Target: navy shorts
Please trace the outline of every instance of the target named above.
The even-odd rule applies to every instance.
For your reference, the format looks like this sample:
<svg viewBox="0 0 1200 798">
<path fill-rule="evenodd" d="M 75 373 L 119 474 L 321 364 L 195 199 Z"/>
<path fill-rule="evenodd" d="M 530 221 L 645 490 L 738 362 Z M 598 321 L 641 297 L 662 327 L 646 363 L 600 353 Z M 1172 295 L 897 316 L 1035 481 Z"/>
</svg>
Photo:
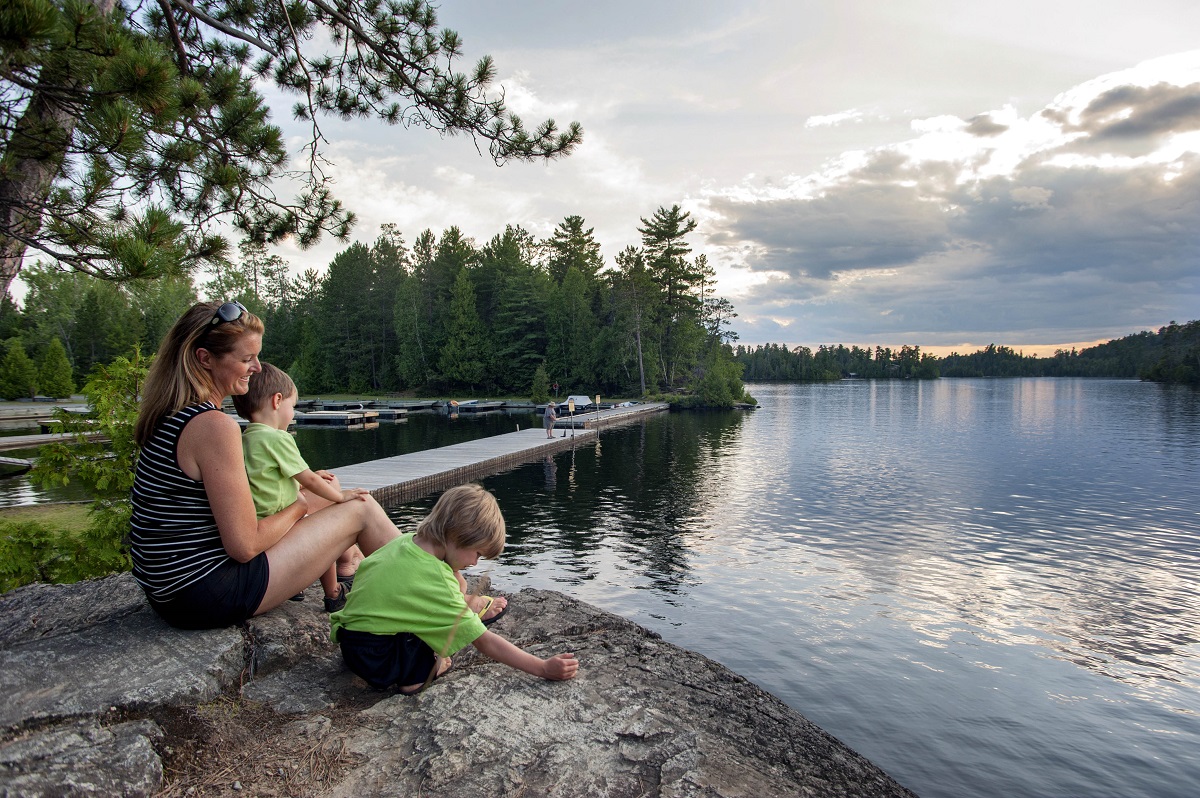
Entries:
<svg viewBox="0 0 1200 798">
<path fill-rule="evenodd" d="M 151 607 L 170 625 L 182 629 L 215 629 L 240 624 L 254 615 L 260 606 L 269 582 L 269 565 L 265 551 L 243 564 L 231 558 L 200 580 L 174 594 L 166 602 L 148 598 Z"/>
<path fill-rule="evenodd" d="M 339 629 L 337 636 L 345 663 L 350 670 L 374 687 L 382 689 L 394 686 L 405 686 L 423 683 L 435 667 L 436 659 L 435 652 L 415 634 L 404 632 L 392 635 L 382 635 L 346 629 Z"/>
</svg>

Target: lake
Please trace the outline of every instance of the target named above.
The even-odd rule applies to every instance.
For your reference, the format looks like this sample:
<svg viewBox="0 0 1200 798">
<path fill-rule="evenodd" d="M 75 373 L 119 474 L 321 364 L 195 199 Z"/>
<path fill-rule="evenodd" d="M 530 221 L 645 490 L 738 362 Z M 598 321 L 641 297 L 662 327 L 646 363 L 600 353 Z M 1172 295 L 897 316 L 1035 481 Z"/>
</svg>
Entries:
<svg viewBox="0 0 1200 798">
<path fill-rule="evenodd" d="M 749 413 L 659 413 L 640 424 L 604 432 L 600 440 L 483 481 L 497 496 L 508 520 L 509 544 L 498 561 L 481 566 L 506 593 L 528 586 L 558 590 L 638 621 L 670 641 L 718 660 L 776 695 L 925 798 L 1038 796 L 1193 797 L 1200 775 L 1200 392 L 1128 381 L 1055 379 L 961 380 L 750 385 L 762 408 Z M 536 424 L 532 414 L 472 416 L 414 415 L 408 423 L 360 432 L 300 430 L 297 443 L 312 466 L 324 468 L 438 446 Z M 0 503 L 56 497 L 7 479 L 0 486 Z M 428 500 L 389 511 L 405 530 L 428 510 Z"/>
<path fill-rule="evenodd" d="M 601 442 L 486 480 L 509 519 L 509 545 L 489 573 L 502 590 L 532 586 L 559 590 L 636 620 L 674 642 L 720 661 L 778 696 L 926 798 L 974 796 L 1195 796 L 1200 779 L 1200 490 L 1200 393 L 1138 382 L 1030 379 L 749 386 L 763 408 L 751 413 L 675 413 L 603 435 Z M 407 528 L 429 505 L 392 511 Z"/>
</svg>

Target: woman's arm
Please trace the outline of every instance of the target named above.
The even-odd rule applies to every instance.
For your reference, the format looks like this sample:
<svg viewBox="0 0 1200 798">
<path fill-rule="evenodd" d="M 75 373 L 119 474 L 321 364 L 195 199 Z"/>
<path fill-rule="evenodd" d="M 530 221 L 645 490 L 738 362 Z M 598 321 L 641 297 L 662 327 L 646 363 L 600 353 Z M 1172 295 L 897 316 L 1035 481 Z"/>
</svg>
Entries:
<svg viewBox="0 0 1200 798">
<path fill-rule="evenodd" d="M 274 515 L 257 520 L 242 454 L 241 433 L 237 422 L 223 412 L 207 412 L 199 415 L 186 425 L 179 441 L 178 460 L 181 468 L 189 477 L 203 481 L 225 550 L 234 560 L 247 562 L 279 541 L 307 510 L 306 502 L 301 499 Z"/>
<path fill-rule="evenodd" d="M 547 680 L 567 680 L 572 678 L 578 673 L 578 663 L 573 653 L 565 653 L 543 660 L 525 651 L 498 635 L 489 631 L 474 641 L 474 645 L 477 650 L 494 660 Z"/>
</svg>

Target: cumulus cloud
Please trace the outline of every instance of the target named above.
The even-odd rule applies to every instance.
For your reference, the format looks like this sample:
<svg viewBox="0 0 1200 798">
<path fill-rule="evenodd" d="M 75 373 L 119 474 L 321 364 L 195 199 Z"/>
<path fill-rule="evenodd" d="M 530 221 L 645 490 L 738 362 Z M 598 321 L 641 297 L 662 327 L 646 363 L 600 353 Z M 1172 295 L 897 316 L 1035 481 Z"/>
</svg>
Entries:
<svg viewBox="0 0 1200 798">
<path fill-rule="evenodd" d="M 1200 303 L 1200 237 L 1194 221 L 1200 217 L 1200 112 L 1200 53 L 1164 59 L 1077 86 L 1034 115 L 1022 117 L 1009 107 L 968 118 L 940 117 L 914 122 L 915 138 L 830 162 L 821 173 L 781 182 L 803 190 L 765 194 L 746 189 L 712 193 L 707 199 L 714 216 L 708 225 L 711 246 L 736 248 L 744 270 L 766 276 L 736 298 L 745 341 L 779 329 L 774 319 L 794 314 L 815 330 L 838 330 L 846 341 L 864 341 L 873 335 L 906 336 L 933 344 L 940 335 L 1002 336 L 1032 330 L 1058 330 L 1059 340 L 1086 340 L 1159 325 L 1173 318 L 1193 318 Z"/>
<path fill-rule="evenodd" d="M 805 128 L 833 127 L 852 122 L 861 122 L 863 119 L 863 112 L 856 109 L 852 109 L 847 111 L 826 115 L 818 115 L 809 117 L 805 122 Z"/>
</svg>

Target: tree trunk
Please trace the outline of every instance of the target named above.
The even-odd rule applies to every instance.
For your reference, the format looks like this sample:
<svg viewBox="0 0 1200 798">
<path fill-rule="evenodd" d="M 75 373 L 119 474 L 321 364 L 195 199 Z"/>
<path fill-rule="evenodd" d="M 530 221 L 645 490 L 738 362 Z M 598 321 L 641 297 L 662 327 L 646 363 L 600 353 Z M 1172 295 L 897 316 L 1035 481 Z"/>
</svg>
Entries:
<svg viewBox="0 0 1200 798">
<path fill-rule="evenodd" d="M 643 359 L 642 342 L 640 323 L 639 319 L 639 325 L 636 334 L 637 354 L 640 379 L 641 396 L 646 396 L 646 388 L 645 371 Z"/>
<path fill-rule="evenodd" d="M 0 291 L 6 292 L 21 269 L 28 242 L 37 236 L 41 228 L 46 201 L 65 161 L 77 120 L 73 109 L 55 97 L 76 94 L 85 88 L 79 79 L 72 76 L 63 54 L 55 54 L 41 72 L 38 83 L 21 118 L 17 123 L 0 156 Z M 93 5 L 102 17 L 110 16 L 116 0 L 93 0 Z"/>
</svg>

